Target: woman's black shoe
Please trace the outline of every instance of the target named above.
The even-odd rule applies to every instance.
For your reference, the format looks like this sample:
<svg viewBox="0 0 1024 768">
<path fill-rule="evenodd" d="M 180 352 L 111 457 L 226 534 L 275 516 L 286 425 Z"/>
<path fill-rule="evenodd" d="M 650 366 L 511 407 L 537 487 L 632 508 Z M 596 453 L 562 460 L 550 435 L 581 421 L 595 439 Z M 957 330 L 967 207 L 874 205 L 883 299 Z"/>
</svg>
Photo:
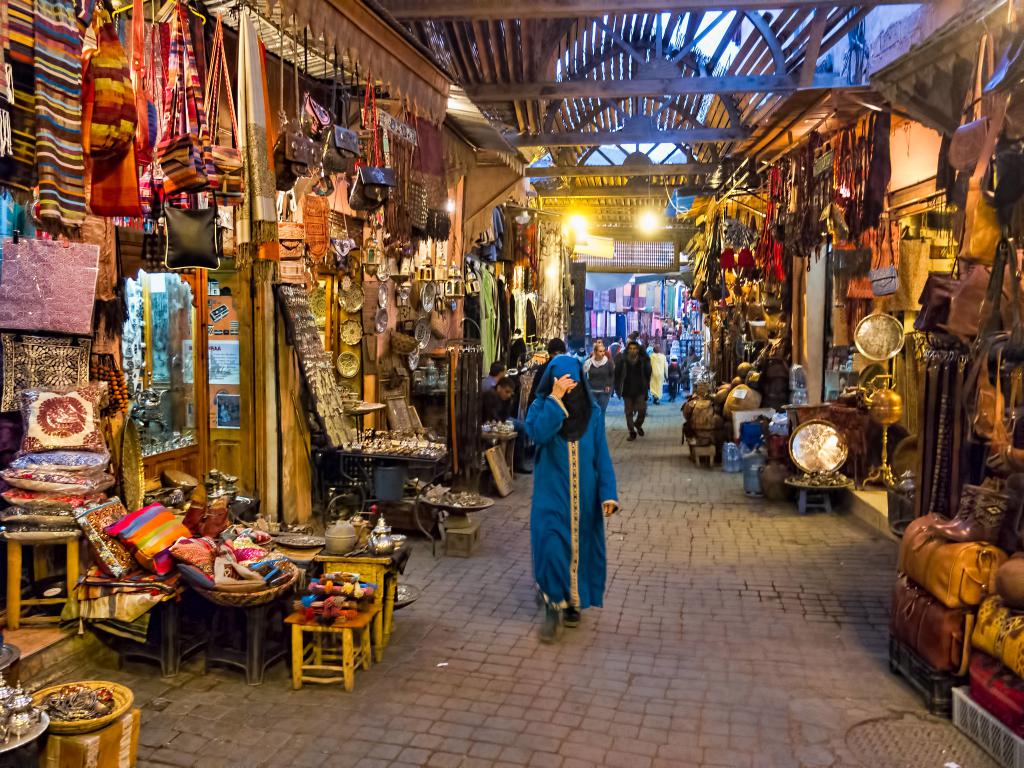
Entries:
<svg viewBox="0 0 1024 768">
<path fill-rule="evenodd" d="M 569 606 L 563 613 L 563 623 L 565 627 L 573 628 L 578 627 L 581 621 L 581 613 L 579 609 L 574 606 Z"/>
</svg>

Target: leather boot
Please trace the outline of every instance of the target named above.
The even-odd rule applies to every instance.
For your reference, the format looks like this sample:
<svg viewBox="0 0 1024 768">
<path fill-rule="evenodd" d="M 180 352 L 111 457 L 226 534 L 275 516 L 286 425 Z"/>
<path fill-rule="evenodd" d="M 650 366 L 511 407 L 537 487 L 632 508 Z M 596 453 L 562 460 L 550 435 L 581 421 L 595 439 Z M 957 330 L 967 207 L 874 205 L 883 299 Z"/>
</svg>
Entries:
<svg viewBox="0 0 1024 768">
<path fill-rule="evenodd" d="M 546 605 L 544 619 L 541 627 L 539 631 L 539 638 L 541 642 L 550 644 L 556 641 L 560 638 L 562 631 L 562 623 L 561 610 L 550 605 Z"/>
<path fill-rule="evenodd" d="M 983 486 L 965 485 L 962 491 L 959 507 L 956 516 L 948 522 L 934 524 L 928 529 L 931 534 L 959 543 L 984 541 L 994 543 L 998 540 L 999 533 L 1008 509 L 1009 497 L 1005 494 Z"/>
</svg>

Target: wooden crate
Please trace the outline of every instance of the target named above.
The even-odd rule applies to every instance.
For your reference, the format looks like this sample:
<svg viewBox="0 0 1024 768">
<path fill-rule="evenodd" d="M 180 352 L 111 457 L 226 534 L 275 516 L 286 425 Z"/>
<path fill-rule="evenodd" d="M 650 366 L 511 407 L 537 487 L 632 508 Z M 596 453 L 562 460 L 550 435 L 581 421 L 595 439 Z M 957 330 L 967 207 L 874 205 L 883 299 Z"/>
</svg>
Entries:
<svg viewBox="0 0 1024 768">
<path fill-rule="evenodd" d="M 475 552 L 480 540 L 480 523 L 474 519 L 469 526 L 445 529 L 445 552 L 446 556 L 469 557 Z"/>
</svg>

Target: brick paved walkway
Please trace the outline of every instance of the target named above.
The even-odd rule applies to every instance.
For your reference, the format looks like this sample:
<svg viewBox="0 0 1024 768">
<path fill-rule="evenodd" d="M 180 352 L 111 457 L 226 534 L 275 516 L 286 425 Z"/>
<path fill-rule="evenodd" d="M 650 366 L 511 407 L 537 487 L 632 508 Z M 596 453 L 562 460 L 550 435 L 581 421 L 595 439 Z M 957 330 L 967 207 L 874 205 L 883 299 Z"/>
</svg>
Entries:
<svg viewBox="0 0 1024 768">
<path fill-rule="evenodd" d="M 605 609 L 586 612 L 581 628 L 567 631 L 560 646 L 539 645 L 528 546 L 529 478 L 520 479 L 517 492 L 486 514 L 481 550 L 472 559 L 431 559 L 428 547 L 418 543 L 405 580 L 422 590 L 422 599 L 398 613 L 395 633 L 383 663 L 358 676 L 355 694 L 317 686 L 291 692 L 283 665 L 277 665 L 262 687 L 249 688 L 228 671 L 202 676 L 194 663 L 173 682 L 161 681 L 149 666 L 133 665 L 112 676 L 130 683 L 145 708 L 141 755 L 143 765 L 214 766 L 534 766 L 643 768 L 677 766 L 789 767 L 895 765 L 895 761 L 863 763 L 846 745 L 845 734 L 857 722 L 923 708 L 905 684 L 887 671 L 887 597 L 893 581 L 896 546 L 840 516 L 798 517 L 790 506 L 772 506 L 743 496 L 740 476 L 693 468 L 679 447 L 679 404 L 652 408 L 647 437 L 627 444 L 621 413 L 613 404 L 608 426 L 623 508 L 608 530 L 609 586 Z"/>
</svg>

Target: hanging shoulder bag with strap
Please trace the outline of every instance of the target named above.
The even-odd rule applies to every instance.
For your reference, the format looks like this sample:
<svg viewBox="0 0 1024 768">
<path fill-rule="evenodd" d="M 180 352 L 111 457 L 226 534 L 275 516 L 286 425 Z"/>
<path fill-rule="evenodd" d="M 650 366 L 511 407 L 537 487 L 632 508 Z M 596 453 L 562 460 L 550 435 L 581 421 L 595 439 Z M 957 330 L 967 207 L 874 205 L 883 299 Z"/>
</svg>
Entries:
<svg viewBox="0 0 1024 768">
<path fill-rule="evenodd" d="M 161 140 L 157 149 L 157 158 L 164 176 L 163 189 L 166 195 L 205 191 L 209 185 L 206 157 L 204 150 L 206 137 L 205 119 L 197 72 L 184 5 L 179 2 L 172 20 L 170 61 L 168 81 L 174 83 L 165 112 L 166 118 Z"/>
<path fill-rule="evenodd" d="M 205 209 L 180 209 L 169 206 L 164 207 L 162 219 L 165 229 L 165 239 L 164 264 L 169 269 L 219 269 L 222 250 L 219 232 L 216 202 L 211 195 L 211 206 Z"/>
<path fill-rule="evenodd" d="M 363 110 L 363 125 L 369 129 L 372 148 L 372 165 L 358 165 L 356 178 L 351 190 L 349 203 L 352 210 L 372 211 L 382 206 L 388 199 L 391 188 L 396 185 L 394 169 L 385 167 L 380 145 L 379 134 L 380 130 L 375 95 L 371 79 L 368 78 Z"/>
<path fill-rule="evenodd" d="M 290 191 L 299 177 L 309 175 L 311 168 L 319 162 L 317 144 L 303 132 L 298 114 L 299 86 L 297 62 L 293 61 L 295 105 L 295 119 L 288 119 L 283 105 L 284 83 L 284 54 L 283 12 L 280 38 L 282 42 L 280 81 L 280 93 L 282 94 L 281 127 L 273 152 L 276 187 L 278 191 Z M 297 57 L 297 40 L 293 52 L 293 59 Z"/>
<path fill-rule="evenodd" d="M 238 145 L 238 128 L 224 46 L 222 17 L 218 15 L 210 63 L 205 101 L 210 112 L 210 143 L 209 154 L 213 172 L 209 177 L 210 186 L 220 205 L 232 206 L 241 205 L 244 196 L 243 161 Z M 231 130 L 228 144 L 217 144 L 221 96 L 227 101 Z M 222 82 L 224 88 L 223 95 L 219 88 Z"/>
<path fill-rule="evenodd" d="M 136 132 L 137 116 L 135 97 L 130 76 L 128 59 L 109 13 L 100 7 L 97 12 L 95 27 L 97 46 L 85 59 L 83 78 L 83 145 L 88 155 L 94 159 L 111 159 L 123 156 L 133 144 Z"/>
</svg>

